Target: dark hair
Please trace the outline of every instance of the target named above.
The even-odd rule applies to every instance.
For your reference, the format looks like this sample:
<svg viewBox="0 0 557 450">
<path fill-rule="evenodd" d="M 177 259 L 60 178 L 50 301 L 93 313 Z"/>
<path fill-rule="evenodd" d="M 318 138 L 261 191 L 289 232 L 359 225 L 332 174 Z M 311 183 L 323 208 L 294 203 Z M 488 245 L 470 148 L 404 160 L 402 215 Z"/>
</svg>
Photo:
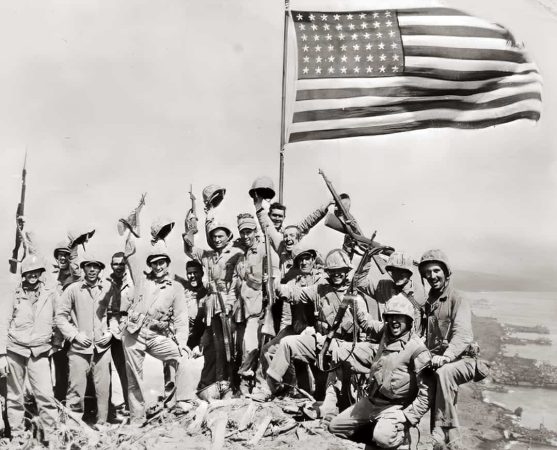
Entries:
<svg viewBox="0 0 557 450">
<path fill-rule="evenodd" d="M 281 210 L 286 211 L 286 206 L 278 202 L 275 202 L 271 204 L 269 210 L 277 209 Z"/>
<path fill-rule="evenodd" d="M 345 193 L 342 193 L 338 196 L 342 199 L 350 199 L 350 198 L 349 194 Z"/>
<path fill-rule="evenodd" d="M 125 261 L 124 262 L 127 260 L 126 256 L 124 252 L 119 251 L 119 252 L 114 253 L 111 258 L 111 261 L 116 258 L 121 258 Z"/>
<path fill-rule="evenodd" d="M 186 263 L 186 271 L 191 268 L 193 268 L 201 270 L 202 272 L 204 271 L 203 266 L 201 263 L 195 260 L 191 260 Z"/>
<path fill-rule="evenodd" d="M 254 216 L 250 213 L 239 213 L 237 217 L 238 220 L 246 218 L 249 218 L 254 219 Z"/>
</svg>

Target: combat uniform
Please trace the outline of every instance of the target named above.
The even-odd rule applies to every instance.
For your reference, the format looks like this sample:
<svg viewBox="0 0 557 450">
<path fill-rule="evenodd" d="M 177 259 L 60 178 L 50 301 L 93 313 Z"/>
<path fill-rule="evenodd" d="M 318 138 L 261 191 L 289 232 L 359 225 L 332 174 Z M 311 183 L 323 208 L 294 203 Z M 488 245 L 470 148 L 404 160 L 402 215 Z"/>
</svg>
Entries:
<svg viewBox="0 0 557 450">
<path fill-rule="evenodd" d="M 43 282 L 39 281 L 34 289 L 24 289 L 25 281 L 17 288 L 3 316 L 3 328 L 0 332 L 0 355 L 7 355 L 7 359 L 9 370 L 7 377 L 7 414 L 13 436 L 24 431 L 24 400 L 26 375 L 28 376 L 30 387 L 37 404 L 39 416 L 39 421 L 47 435 L 55 430 L 58 419 L 58 409 L 54 398 L 51 375 L 48 357 L 53 348 L 54 328 L 54 308 L 56 296 L 56 291 L 45 286 Z"/>
<path fill-rule="evenodd" d="M 84 281 L 79 281 L 67 287 L 61 296 L 56 307 L 56 325 L 66 339 L 71 343 L 68 354 L 69 364 L 69 384 L 67 396 L 67 406 L 75 411 L 83 413 L 88 371 L 92 371 L 97 401 L 97 421 L 102 423 L 107 421 L 110 387 L 110 363 L 111 355 L 109 351 L 110 341 L 103 346 L 96 343 L 109 331 L 107 313 L 110 300 L 112 285 L 106 281 L 99 279 L 93 286 Z M 83 333 L 92 340 L 92 345 L 84 346 L 73 340 L 78 333 Z"/>
</svg>

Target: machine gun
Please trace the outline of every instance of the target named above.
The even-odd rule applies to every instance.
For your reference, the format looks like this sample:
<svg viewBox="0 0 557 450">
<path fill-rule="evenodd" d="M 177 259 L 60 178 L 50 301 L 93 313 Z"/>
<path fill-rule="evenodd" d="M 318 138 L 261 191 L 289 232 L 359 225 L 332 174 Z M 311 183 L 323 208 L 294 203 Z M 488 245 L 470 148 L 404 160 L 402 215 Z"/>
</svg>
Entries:
<svg viewBox="0 0 557 450">
<path fill-rule="evenodd" d="M 319 173 L 323 178 L 334 200 L 338 212 L 336 216 L 341 225 L 340 229 L 334 228 L 350 237 L 354 243 L 354 245 L 358 245 L 365 252 L 369 249 L 379 249 L 381 250 L 372 252 L 372 258 L 383 275 L 384 270 L 378 259 L 379 254 L 389 255 L 394 251 L 394 247 L 385 246 L 374 240 L 376 233 L 370 238 L 365 237 L 355 218 L 349 211 L 340 195 L 336 191 L 330 180 L 326 176 L 320 168 Z M 355 250 L 352 247 L 351 259 Z"/>
<path fill-rule="evenodd" d="M 12 256 L 9 261 L 10 272 L 14 274 L 17 273 L 17 268 L 20 261 L 18 257 L 20 248 L 22 244 L 22 232 L 24 224 L 24 211 L 26 187 L 26 162 L 27 154 L 26 152 L 22 172 L 22 179 L 20 200 L 17 207 L 16 216 L 16 229 L 15 244 L 12 252 Z"/>
</svg>

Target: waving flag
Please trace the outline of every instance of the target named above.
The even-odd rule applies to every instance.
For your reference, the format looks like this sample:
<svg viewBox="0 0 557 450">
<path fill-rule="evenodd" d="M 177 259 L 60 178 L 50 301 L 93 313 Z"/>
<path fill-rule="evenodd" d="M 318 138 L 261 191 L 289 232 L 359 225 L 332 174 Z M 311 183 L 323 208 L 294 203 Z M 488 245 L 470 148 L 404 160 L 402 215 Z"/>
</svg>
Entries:
<svg viewBox="0 0 557 450">
<path fill-rule="evenodd" d="M 319 10 L 296 9 L 297 4 L 310 2 L 293 0 L 290 13 L 295 36 L 295 98 L 291 123 L 288 128 L 288 142 L 329 139 L 393 133 L 428 128 L 448 127 L 466 129 L 483 128 L 520 119 L 539 120 L 541 108 L 541 78 L 536 67 L 527 57 L 510 32 L 503 27 L 450 8 L 435 5 L 424 7 L 419 1 L 365 2 L 347 0 L 341 3 L 343 10 L 323 11 L 323 2 L 312 2 Z M 347 9 L 351 6 L 374 5 L 394 5 L 396 9 Z"/>
</svg>

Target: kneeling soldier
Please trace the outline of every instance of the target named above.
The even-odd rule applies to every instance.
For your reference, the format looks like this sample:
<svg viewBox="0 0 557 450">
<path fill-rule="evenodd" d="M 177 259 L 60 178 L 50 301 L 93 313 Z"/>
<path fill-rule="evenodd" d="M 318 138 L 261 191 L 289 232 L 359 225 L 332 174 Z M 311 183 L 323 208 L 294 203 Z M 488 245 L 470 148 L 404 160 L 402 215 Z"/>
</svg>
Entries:
<svg viewBox="0 0 557 450">
<path fill-rule="evenodd" d="M 428 387 L 423 378 L 423 369 L 431 364 L 431 356 L 425 345 L 412 329 L 412 323 L 414 319 L 414 308 L 411 302 L 401 293 L 388 300 L 383 316 L 386 323 L 369 320 L 369 326 L 382 334 L 379 346 L 372 360 L 371 373 L 371 384 L 368 397 L 362 399 L 333 419 L 328 429 L 337 436 L 372 445 L 378 445 L 383 448 L 399 448 L 408 434 L 409 427 L 417 424 L 428 409 Z"/>
<path fill-rule="evenodd" d="M 47 287 L 41 277 L 45 270 L 45 264 L 35 256 L 29 256 L 22 262 L 22 283 L 17 288 L 3 319 L 3 327 L 0 333 L 0 371 L 7 369 L 7 413 L 13 439 L 24 434 L 24 403 L 25 381 L 27 374 L 32 393 L 37 403 L 40 423 L 46 436 L 55 429 L 58 418 L 58 412 L 54 397 L 48 356 L 53 348 L 52 342 L 54 334 L 54 307 L 56 291 Z"/>
</svg>

